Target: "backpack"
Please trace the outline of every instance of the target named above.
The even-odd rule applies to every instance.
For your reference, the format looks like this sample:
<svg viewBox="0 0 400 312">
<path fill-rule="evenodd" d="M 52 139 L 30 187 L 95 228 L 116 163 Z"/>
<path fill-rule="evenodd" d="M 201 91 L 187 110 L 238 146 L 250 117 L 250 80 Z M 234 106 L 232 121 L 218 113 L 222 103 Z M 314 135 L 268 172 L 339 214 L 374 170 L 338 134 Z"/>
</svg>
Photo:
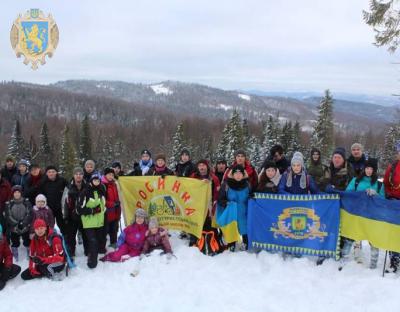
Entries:
<svg viewBox="0 0 400 312">
<path fill-rule="evenodd" d="M 68 252 L 68 249 L 65 242 L 64 238 L 62 234 L 56 233 L 58 232 L 54 229 L 52 233 L 48 236 L 48 242 L 51 248 L 52 248 L 53 244 L 53 241 L 55 237 L 59 237 L 62 243 L 62 247 L 64 256 L 64 258 L 66 261 L 66 276 L 68 276 L 69 269 L 72 268 L 76 267 L 76 265 L 71 258 Z"/>
<path fill-rule="evenodd" d="M 200 238 L 197 242 L 197 246 L 199 249 L 203 254 L 213 256 L 223 251 L 223 245 L 220 238 L 220 234 L 219 234 L 217 229 L 212 229 L 208 231 L 203 230 Z"/>
</svg>

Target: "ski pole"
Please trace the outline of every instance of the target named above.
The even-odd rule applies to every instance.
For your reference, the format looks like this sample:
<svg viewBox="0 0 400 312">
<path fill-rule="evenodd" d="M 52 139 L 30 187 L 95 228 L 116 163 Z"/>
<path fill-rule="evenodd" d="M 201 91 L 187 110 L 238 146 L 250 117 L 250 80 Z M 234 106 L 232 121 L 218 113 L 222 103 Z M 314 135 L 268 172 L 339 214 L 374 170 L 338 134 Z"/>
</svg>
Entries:
<svg viewBox="0 0 400 312">
<path fill-rule="evenodd" d="M 383 278 L 385 274 L 386 262 L 388 253 L 387 249 L 385 253 L 384 263 L 382 275 Z"/>
</svg>

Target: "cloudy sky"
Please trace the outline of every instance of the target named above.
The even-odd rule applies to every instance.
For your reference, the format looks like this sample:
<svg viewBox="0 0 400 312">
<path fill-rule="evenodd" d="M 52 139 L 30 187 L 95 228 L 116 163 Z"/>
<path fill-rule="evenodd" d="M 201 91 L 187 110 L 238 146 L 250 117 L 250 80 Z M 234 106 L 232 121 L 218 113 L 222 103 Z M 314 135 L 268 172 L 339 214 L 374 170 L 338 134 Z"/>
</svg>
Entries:
<svg viewBox="0 0 400 312">
<path fill-rule="evenodd" d="M 394 65 L 398 60 L 397 55 L 391 55 L 383 48 L 373 47 L 374 32 L 362 21 L 362 10 L 368 8 L 368 0 L 229 0 L 149 0 L 114 0 L 110 1 L 76 0 L 61 1 L 53 0 L 3 0 L 0 12 L 0 80 L 11 80 L 46 83 L 69 79 L 102 79 L 135 82 L 155 82 L 167 79 L 201 83 L 226 89 L 255 89 L 267 91 L 319 91 L 329 88 L 334 91 L 383 95 L 390 95 L 399 91 L 400 65 Z M 39 8 L 46 13 L 52 13 L 57 22 L 60 32 L 60 43 L 53 58 L 48 60 L 46 65 L 34 71 L 17 59 L 9 41 L 9 34 L 14 18 L 31 8 Z"/>
</svg>

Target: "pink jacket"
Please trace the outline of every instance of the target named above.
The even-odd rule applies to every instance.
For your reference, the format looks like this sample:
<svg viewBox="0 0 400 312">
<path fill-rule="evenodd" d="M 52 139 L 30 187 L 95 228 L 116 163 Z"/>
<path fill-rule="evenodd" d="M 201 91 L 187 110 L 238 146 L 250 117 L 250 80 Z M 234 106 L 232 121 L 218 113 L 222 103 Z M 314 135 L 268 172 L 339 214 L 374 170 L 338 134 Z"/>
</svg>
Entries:
<svg viewBox="0 0 400 312">
<path fill-rule="evenodd" d="M 145 236 L 148 229 L 148 225 L 146 224 L 142 224 L 140 225 L 136 223 L 134 223 L 124 229 L 118 240 L 118 246 L 125 244 L 132 248 L 140 250 L 143 248 L 144 242 L 146 237 Z"/>
<path fill-rule="evenodd" d="M 172 249 L 169 240 L 167 232 L 163 229 L 162 228 L 158 228 L 158 230 L 156 234 L 151 234 L 149 230 L 149 232 L 146 238 L 142 252 L 144 254 L 150 253 L 151 252 L 156 249 L 161 249 L 166 253 L 172 253 Z"/>
</svg>

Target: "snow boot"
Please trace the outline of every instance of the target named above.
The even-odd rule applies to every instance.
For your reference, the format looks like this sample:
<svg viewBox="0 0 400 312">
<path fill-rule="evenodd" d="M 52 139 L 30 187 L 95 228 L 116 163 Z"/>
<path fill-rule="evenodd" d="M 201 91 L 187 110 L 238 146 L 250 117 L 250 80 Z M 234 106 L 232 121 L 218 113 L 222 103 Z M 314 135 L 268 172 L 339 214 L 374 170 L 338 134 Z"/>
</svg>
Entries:
<svg viewBox="0 0 400 312">
<path fill-rule="evenodd" d="M 363 263 L 363 259 L 361 249 L 361 241 L 357 241 L 359 242 L 355 242 L 354 247 L 354 257 L 355 261 L 359 264 L 361 264 Z"/>
<path fill-rule="evenodd" d="M 370 269 L 375 269 L 377 268 L 377 264 L 379 256 L 379 249 L 374 247 L 371 244 L 371 254 L 370 265 Z"/>
</svg>

